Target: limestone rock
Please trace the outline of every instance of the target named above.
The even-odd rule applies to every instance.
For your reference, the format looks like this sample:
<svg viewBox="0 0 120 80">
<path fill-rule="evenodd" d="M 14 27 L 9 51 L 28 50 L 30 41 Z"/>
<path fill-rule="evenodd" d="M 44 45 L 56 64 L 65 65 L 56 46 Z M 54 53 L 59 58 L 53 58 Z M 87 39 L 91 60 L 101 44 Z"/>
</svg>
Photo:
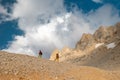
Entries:
<svg viewBox="0 0 120 80">
<path fill-rule="evenodd" d="M 94 37 L 90 34 L 83 34 L 83 35 L 78 43 L 77 42 L 76 49 L 84 50 L 88 47 L 92 46 L 95 42 L 95 41 Z"/>
<path fill-rule="evenodd" d="M 56 58 L 56 54 L 59 54 L 61 52 L 57 49 L 53 51 L 50 57 L 50 60 L 54 61 Z"/>
<path fill-rule="evenodd" d="M 113 38 L 116 31 L 116 28 L 112 26 L 108 27 L 103 27 L 103 26 L 99 28 L 93 35 L 96 40 L 97 41 L 103 43 L 101 42 L 106 42 L 112 39 Z"/>
<path fill-rule="evenodd" d="M 102 26 L 97 30 L 96 30 L 94 34 L 86 34 L 84 33 L 81 38 L 77 43 L 75 48 L 74 49 L 70 49 L 67 47 L 68 48 L 63 48 L 60 52 L 61 57 L 60 58 L 60 62 L 66 62 L 78 65 L 87 66 L 92 66 L 104 69 L 119 69 L 120 65 L 120 49 L 119 51 L 120 47 L 120 23 L 118 23 L 112 26 Z"/>
</svg>

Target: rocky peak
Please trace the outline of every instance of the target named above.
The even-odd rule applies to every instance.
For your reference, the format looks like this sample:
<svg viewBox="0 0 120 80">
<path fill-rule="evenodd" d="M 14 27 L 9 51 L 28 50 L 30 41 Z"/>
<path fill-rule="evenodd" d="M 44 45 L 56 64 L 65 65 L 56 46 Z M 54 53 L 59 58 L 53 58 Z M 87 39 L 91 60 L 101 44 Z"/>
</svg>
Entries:
<svg viewBox="0 0 120 80">
<path fill-rule="evenodd" d="M 120 22 L 115 25 L 116 26 L 116 30 L 115 34 L 120 37 Z"/>
<path fill-rule="evenodd" d="M 53 60 L 53 62 L 56 58 L 56 53 L 57 55 L 60 51 L 57 49 L 55 49 L 52 53 L 51 57 L 50 55 L 50 60 Z"/>
<path fill-rule="evenodd" d="M 64 47 L 61 51 L 57 49 L 55 49 L 52 53 L 50 57 L 50 61 L 51 60 L 55 61 L 56 57 L 56 54 L 59 54 L 59 58 L 61 58 L 60 61 L 61 61 L 65 60 L 67 55 L 69 54 L 70 56 L 72 49 L 68 48 L 69 47 Z"/>
<path fill-rule="evenodd" d="M 92 34 L 85 34 L 85 32 L 78 43 L 77 42 L 76 49 L 85 50 L 86 48 L 92 46 L 95 42 L 96 44 L 96 42 Z"/>
<path fill-rule="evenodd" d="M 68 60 L 72 61 L 72 58 L 77 57 L 78 57 L 79 60 L 80 56 L 87 55 L 91 55 L 91 54 L 95 55 L 92 53 L 107 53 L 107 51 L 110 52 L 108 51 L 112 49 L 111 48 L 108 50 L 107 46 L 110 47 L 112 47 L 113 51 L 115 47 L 120 45 L 117 44 L 120 44 L 120 23 L 115 24 L 117 25 L 107 27 L 103 26 L 99 27 L 99 29 L 95 31 L 96 32 L 92 35 L 93 34 L 88 34 L 84 33 L 81 38 L 77 43 L 75 48 L 73 49 L 68 48 L 70 47 L 66 47 L 59 51 L 58 49 L 56 52 L 56 50 L 52 53 L 51 58 L 51 60 L 55 59 L 54 55 L 59 52 L 60 58 L 59 62 L 60 60 L 61 62 L 64 61 Z M 114 46 L 113 44 L 114 42 Z M 73 60 L 74 62 L 74 59 Z"/>
<path fill-rule="evenodd" d="M 93 35 L 95 39 L 97 42 L 102 42 L 100 43 L 105 42 L 106 42 L 110 40 L 112 38 L 113 38 L 114 35 L 116 31 L 116 28 L 112 26 L 108 27 L 102 27 L 104 26 L 101 27 L 97 30 L 96 31 Z"/>
</svg>

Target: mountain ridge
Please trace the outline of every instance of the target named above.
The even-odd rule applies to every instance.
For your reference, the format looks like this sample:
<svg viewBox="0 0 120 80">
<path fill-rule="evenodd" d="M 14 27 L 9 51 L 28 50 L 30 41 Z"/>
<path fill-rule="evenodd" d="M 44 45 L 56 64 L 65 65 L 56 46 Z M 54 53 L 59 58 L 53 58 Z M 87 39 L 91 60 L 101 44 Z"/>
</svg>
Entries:
<svg viewBox="0 0 120 80">
<path fill-rule="evenodd" d="M 94 34 L 88 34 L 84 33 L 81 38 L 77 43 L 75 48 L 73 49 L 71 49 L 67 47 L 66 50 L 64 47 L 60 52 L 58 49 L 60 57 L 59 60 L 61 62 L 65 62 L 70 63 L 81 66 L 90 66 L 97 67 L 103 69 L 115 70 L 119 70 L 120 64 L 120 50 L 119 52 L 120 46 L 120 23 L 118 23 L 113 26 L 103 27 L 105 26 L 98 27 L 100 28 L 96 30 Z M 52 57 L 53 55 L 52 53 L 50 60 L 54 60 L 55 57 Z M 64 49 L 64 53 L 63 51 Z M 55 56 L 55 52 L 54 55 Z"/>
</svg>

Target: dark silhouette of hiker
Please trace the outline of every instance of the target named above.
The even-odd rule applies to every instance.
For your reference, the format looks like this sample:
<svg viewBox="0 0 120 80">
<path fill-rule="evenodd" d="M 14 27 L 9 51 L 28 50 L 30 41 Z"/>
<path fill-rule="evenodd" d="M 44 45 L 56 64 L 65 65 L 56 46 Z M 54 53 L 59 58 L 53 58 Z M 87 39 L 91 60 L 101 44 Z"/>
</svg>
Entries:
<svg viewBox="0 0 120 80">
<path fill-rule="evenodd" d="M 55 60 L 57 62 L 59 62 L 59 54 L 57 52 Z"/>
<path fill-rule="evenodd" d="M 41 50 L 39 52 L 39 56 L 37 57 L 42 58 L 42 54 L 43 54 Z"/>
</svg>

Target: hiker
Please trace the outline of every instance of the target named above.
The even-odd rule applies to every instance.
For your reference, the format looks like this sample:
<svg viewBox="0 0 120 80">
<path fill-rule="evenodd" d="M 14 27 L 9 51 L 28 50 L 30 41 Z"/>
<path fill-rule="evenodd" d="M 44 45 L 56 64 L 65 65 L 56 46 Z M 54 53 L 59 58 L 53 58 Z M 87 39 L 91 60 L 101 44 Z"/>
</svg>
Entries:
<svg viewBox="0 0 120 80">
<path fill-rule="evenodd" d="M 59 62 L 59 54 L 57 52 L 55 60 L 57 62 Z"/>
<path fill-rule="evenodd" d="M 42 51 L 40 49 L 39 54 L 39 56 L 37 57 L 42 58 Z"/>
</svg>

